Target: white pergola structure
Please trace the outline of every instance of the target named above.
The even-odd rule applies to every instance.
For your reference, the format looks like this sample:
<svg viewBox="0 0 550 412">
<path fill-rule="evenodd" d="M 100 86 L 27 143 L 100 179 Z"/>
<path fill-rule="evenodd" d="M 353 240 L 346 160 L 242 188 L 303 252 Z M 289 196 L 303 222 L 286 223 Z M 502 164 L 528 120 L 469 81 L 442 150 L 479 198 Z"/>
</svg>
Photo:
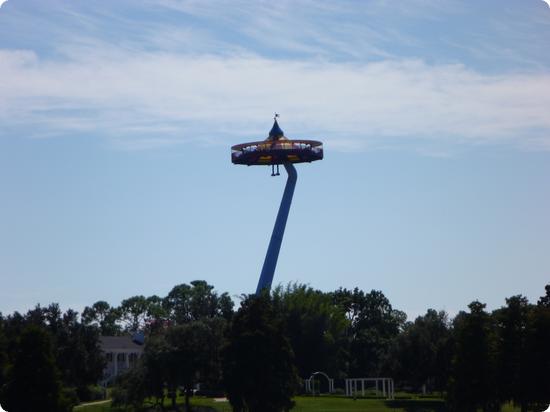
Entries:
<svg viewBox="0 0 550 412">
<path fill-rule="evenodd" d="M 313 382 L 315 376 L 317 375 L 321 375 L 325 377 L 327 379 L 329 388 L 329 393 L 333 393 L 334 391 L 334 379 L 330 378 L 326 373 L 318 371 L 319 372 L 314 372 L 309 378 L 305 380 L 305 387 L 306 393 L 313 393 L 314 389 Z"/>
<path fill-rule="evenodd" d="M 381 394 L 388 399 L 393 400 L 394 398 L 394 382 L 392 378 L 350 378 L 345 380 L 346 389 L 345 390 L 346 396 L 359 396 L 365 396 L 365 391 L 370 386 L 375 388 L 377 397 Z"/>
</svg>

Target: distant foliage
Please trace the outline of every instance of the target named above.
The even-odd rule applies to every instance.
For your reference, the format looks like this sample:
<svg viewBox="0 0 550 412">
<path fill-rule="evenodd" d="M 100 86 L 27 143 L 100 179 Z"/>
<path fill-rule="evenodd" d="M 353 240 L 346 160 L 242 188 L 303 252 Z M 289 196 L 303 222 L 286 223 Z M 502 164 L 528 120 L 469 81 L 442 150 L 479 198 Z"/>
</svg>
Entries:
<svg viewBox="0 0 550 412">
<path fill-rule="evenodd" d="M 219 295 L 214 291 L 214 287 L 203 281 L 198 280 L 190 282 L 190 285 L 184 284 L 175 286 L 169 293 L 163 301 L 163 304 L 166 309 L 168 318 L 177 324 L 182 324 L 206 318 L 214 318 L 221 317 L 227 320 L 231 319 L 233 312 L 233 303 L 228 294 L 226 293 Z"/>
<path fill-rule="evenodd" d="M 117 323 L 120 316 L 119 312 L 116 308 L 112 308 L 106 301 L 98 301 L 91 306 L 85 308 L 82 314 L 82 323 L 85 325 L 92 325 L 99 328 L 101 335 L 110 336 L 118 335 L 121 331 L 121 326 Z"/>
<path fill-rule="evenodd" d="M 469 305 L 470 312 L 460 312 L 454 320 L 452 333 L 453 343 L 451 374 L 449 382 L 448 403 L 452 410 L 468 412 L 481 409 L 485 412 L 500 411 L 502 404 L 510 402 L 521 407 L 522 411 L 544 411 L 550 402 L 550 380 L 547 375 L 550 368 L 550 308 L 547 304 L 550 300 L 550 285 L 547 285 L 545 294 L 536 305 L 529 304 L 528 300 L 520 295 L 506 299 L 506 306 L 489 313 L 485 311 L 485 305 L 475 301 Z"/>
<path fill-rule="evenodd" d="M 485 311 L 486 305 L 476 301 L 469 305 L 470 313 L 462 312 L 455 318 L 454 324 L 456 345 L 452 363 L 452 379 L 450 383 L 449 399 L 454 410 L 462 412 L 476 412 L 479 408 L 485 411 L 498 410 L 497 394 L 495 360 L 491 353 L 495 343 L 490 315 Z"/>
<path fill-rule="evenodd" d="M 295 284 L 289 284 L 284 288 L 280 286 L 273 291 L 273 298 L 275 307 L 282 316 L 284 331 L 290 342 L 295 356 L 295 362 L 300 376 L 307 378 L 315 371 L 323 371 L 336 378 L 342 378 L 347 375 L 346 366 L 349 354 L 348 349 L 348 331 L 351 324 L 345 315 L 344 309 L 335 303 L 330 295 L 305 285 Z"/>
<path fill-rule="evenodd" d="M 7 316 L 0 315 L 0 402 L 9 412 L 42 410 L 55 412 L 65 410 L 76 402 L 97 398 L 102 392 L 93 387 L 102 377 L 105 360 L 99 345 L 99 335 L 125 335 L 138 331 L 144 332 L 146 339 L 144 355 L 133 369 L 118 379 L 113 390 L 114 403 L 129 410 L 152 406 L 161 408 L 167 396 L 174 410 L 178 393 L 186 395 L 186 410 L 190 410 L 189 398 L 195 385 L 201 382 L 201 390 L 227 394 L 235 412 L 280 412 L 291 408 L 293 394 L 304 390 L 299 378 L 306 379 L 315 371 L 324 371 L 338 382 L 347 377 L 393 377 L 397 389 L 436 392 L 445 397 L 449 410 L 460 412 L 498 412 L 504 404 L 513 403 L 525 411 L 543 411 L 550 402 L 550 284 L 535 305 L 520 295 L 508 297 L 502 307 L 490 312 L 483 303 L 475 301 L 451 320 L 445 312 L 428 309 L 425 314 L 409 322 L 403 312 L 395 308 L 381 291 L 365 292 L 357 288 L 323 292 L 301 284 L 275 287 L 271 295 L 244 296 L 238 311 L 233 311 L 233 302 L 227 293 L 218 294 L 206 281 L 197 280 L 186 284 L 177 285 L 164 296 L 134 296 L 123 300 L 118 307 L 101 300 L 85 308 L 81 316 L 73 310 L 62 312 L 56 303 L 45 307 L 38 305 L 24 314 L 16 312 Z"/>
<path fill-rule="evenodd" d="M 538 303 L 527 315 L 527 321 L 525 337 L 525 349 L 522 355 L 522 363 L 520 367 L 525 371 L 523 375 L 525 381 L 523 385 L 524 391 L 524 399 L 520 403 L 526 405 L 531 408 L 536 408 L 543 410 L 550 402 L 550 380 L 549 376 L 550 364 L 550 285 L 546 285 L 546 295 L 541 298 Z"/>
<path fill-rule="evenodd" d="M 0 312 L 0 404 L 4 404 L 2 402 L 3 397 L 2 394 L 4 386 L 6 382 L 6 374 L 8 365 L 7 346 L 7 339 L 5 335 L 4 328 L 4 320 L 2 315 Z"/>
<path fill-rule="evenodd" d="M 177 325 L 169 328 L 163 332 L 150 337 L 143 356 L 137 366 L 128 371 L 118 379 L 113 389 L 113 406 L 131 407 L 135 410 L 141 410 L 147 398 L 156 407 L 163 405 L 166 396 L 171 400 L 172 409 L 176 409 L 176 399 L 178 391 L 183 390 L 186 398 L 185 409 L 191 411 L 189 399 L 196 383 L 206 384 L 213 381 L 218 383 L 221 377 L 220 370 L 220 352 L 223 341 L 224 324 L 213 320 L 193 321 L 183 325 Z"/>
<path fill-rule="evenodd" d="M 82 316 L 82 324 L 94 326 L 99 329 L 102 335 L 112 336 L 144 331 L 148 334 L 154 334 L 174 325 L 205 319 L 222 318 L 228 321 L 232 318 L 234 303 L 226 292 L 218 295 L 213 286 L 202 280 L 196 280 L 186 284 L 175 285 L 165 297 L 154 295 L 147 297 L 140 295 L 124 299 L 118 307 L 111 307 L 106 301 L 99 301 L 84 309 Z"/>
<path fill-rule="evenodd" d="M 348 373 L 354 377 L 378 376 L 390 370 L 390 352 L 392 344 L 404 327 L 406 319 L 406 313 L 393 308 L 389 301 L 381 291 L 373 290 L 367 294 L 355 287 L 353 291 L 341 288 L 331 294 L 334 302 L 344 311 L 350 323 L 348 334 L 349 344 L 349 366 Z"/>
<path fill-rule="evenodd" d="M 129 370 L 124 374 L 118 378 L 117 383 L 112 390 L 112 405 L 116 407 L 130 407 L 134 410 L 141 410 L 146 399 L 149 395 L 147 391 L 145 372 L 144 368 L 140 365 Z"/>
<path fill-rule="evenodd" d="M 0 375 L 4 376 L 4 384 L 2 393 L 6 393 L 9 377 L 13 378 L 22 366 L 21 361 L 17 361 L 21 355 L 22 341 L 30 329 L 35 331 L 35 337 L 42 333 L 43 338 L 37 340 L 43 349 L 49 347 L 53 359 L 54 375 L 58 377 L 63 388 L 62 393 L 66 394 L 68 398 L 74 399 L 73 393 L 81 400 L 87 400 L 90 393 L 89 386 L 97 383 L 101 378 L 105 361 L 99 346 L 99 332 L 96 328 L 80 323 L 78 313 L 69 309 L 65 313 L 61 312 L 57 304 L 52 304 L 47 307 L 37 306 L 23 315 L 17 312 L 4 318 L 0 318 Z"/>
<path fill-rule="evenodd" d="M 243 301 L 239 310 L 236 314 L 228 338 L 228 343 L 223 353 L 223 364 L 224 380 L 229 400 L 235 412 L 278 412 L 290 410 L 293 405 L 292 398 L 298 388 L 298 378 L 294 364 L 294 355 L 290 344 L 284 333 L 283 320 L 268 294 L 261 296 L 250 296 Z"/>
<path fill-rule="evenodd" d="M 62 387 L 59 370 L 56 365 L 51 343 L 50 335 L 43 329 L 34 325 L 28 325 L 22 332 L 18 340 L 13 363 L 8 370 L 6 381 L 2 388 L 1 403 L 11 412 L 49 411 L 54 412 L 63 412 L 69 410 L 69 405 L 67 401 L 62 395 Z"/>
<path fill-rule="evenodd" d="M 220 296 L 205 281 L 193 281 L 190 285 L 184 284 L 174 287 L 165 298 L 154 296 L 147 298 L 138 296 L 124 300 L 117 311 L 120 315 L 119 321 L 127 331 L 141 329 L 147 331 L 147 343 L 144 349 L 144 354 L 137 366 L 118 380 L 114 389 L 114 397 L 116 405 L 140 409 L 147 398 L 155 407 L 162 407 L 165 397 L 171 400 L 172 409 L 177 409 L 176 398 L 179 391 L 185 393 L 185 410 L 191 409 L 189 400 L 195 385 L 200 382 L 202 386 L 218 388 L 221 384 L 220 352 L 224 342 L 224 335 L 233 314 L 233 303 L 225 293 Z"/>
<path fill-rule="evenodd" d="M 419 392 L 425 389 L 429 392 L 442 392 L 446 389 L 449 376 L 452 348 L 452 343 L 450 325 L 447 314 L 443 311 L 438 312 L 430 308 L 425 315 L 417 317 L 414 322 L 406 323 L 401 334 L 393 341 L 390 357 L 390 369 L 394 378 L 407 383 L 410 388 Z"/>
</svg>

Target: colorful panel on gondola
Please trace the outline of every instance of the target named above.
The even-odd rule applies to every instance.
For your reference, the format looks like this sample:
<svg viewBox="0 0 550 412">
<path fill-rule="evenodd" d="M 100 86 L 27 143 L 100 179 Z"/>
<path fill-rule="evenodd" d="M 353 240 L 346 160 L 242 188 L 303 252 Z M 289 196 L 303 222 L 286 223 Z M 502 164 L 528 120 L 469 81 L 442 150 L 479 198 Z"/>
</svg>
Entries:
<svg viewBox="0 0 550 412">
<path fill-rule="evenodd" d="M 272 165 L 288 163 L 293 163 L 310 162 L 323 159 L 323 147 L 322 142 L 311 140 L 292 140 L 285 137 L 276 120 L 270 132 L 268 138 L 263 141 L 250 142 L 236 145 L 232 147 L 232 161 L 234 164 L 255 165 Z"/>
</svg>

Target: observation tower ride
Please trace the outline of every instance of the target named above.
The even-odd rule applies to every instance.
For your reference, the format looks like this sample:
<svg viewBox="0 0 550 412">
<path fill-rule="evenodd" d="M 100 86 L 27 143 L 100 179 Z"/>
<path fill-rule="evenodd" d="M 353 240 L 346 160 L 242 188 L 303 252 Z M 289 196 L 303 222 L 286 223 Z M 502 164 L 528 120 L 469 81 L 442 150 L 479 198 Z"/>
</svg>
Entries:
<svg viewBox="0 0 550 412">
<path fill-rule="evenodd" d="M 260 294 L 263 289 L 269 290 L 272 283 L 287 220 L 297 179 L 297 173 L 293 163 L 310 162 L 323 159 L 323 151 L 322 142 L 313 140 L 300 140 L 288 139 L 279 126 L 277 120 L 278 115 L 276 113 L 273 126 L 267 138 L 263 141 L 244 143 L 232 146 L 231 160 L 233 164 L 254 165 L 270 165 L 272 169 L 271 176 L 279 176 L 279 164 L 283 165 L 288 173 L 288 177 L 270 241 L 255 294 Z"/>
</svg>

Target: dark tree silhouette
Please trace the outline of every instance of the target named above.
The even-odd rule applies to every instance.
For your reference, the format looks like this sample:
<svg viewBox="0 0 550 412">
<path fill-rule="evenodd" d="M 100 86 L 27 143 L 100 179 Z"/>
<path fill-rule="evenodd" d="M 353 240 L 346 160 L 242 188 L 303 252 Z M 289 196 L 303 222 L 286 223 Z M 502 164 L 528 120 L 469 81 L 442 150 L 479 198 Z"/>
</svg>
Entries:
<svg viewBox="0 0 550 412">
<path fill-rule="evenodd" d="M 396 363 L 394 371 L 399 380 L 404 381 L 418 390 L 424 385 L 431 391 L 442 391 L 446 389 L 450 364 L 450 332 L 447 314 L 442 311 L 438 312 L 430 308 L 425 315 L 417 317 L 414 322 L 407 325 L 405 329 L 396 340 L 392 357 Z"/>
<path fill-rule="evenodd" d="M 545 286 L 545 295 L 540 298 L 537 304 L 537 306 L 550 309 L 550 284 L 549 284 Z"/>
<path fill-rule="evenodd" d="M 297 387 L 297 379 L 296 370 L 293 364 L 293 355 L 291 347 L 285 336 L 281 317 L 274 309 L 271 299 L 269 295 L 265 294 L 259 297 L 251 296 L 243 301 L 240 309 L 235 316 L 232 328 L 229 334 L 229 343 L 223 353 L 223 363 L 224 379 L 229 399 L 235 411 L 240 412 L 279 412 L 283 410 L 288 411 L 293 405 L 292 397 Z"/>
<path fill-rule="evenodd" d="M 145 375 L 145 369 L 141 363 L 138 366 L 134 367 L 127 371 L 117 379 L 117 384 L 113 388 L 111 393 L 113 406 L 120 407 L 131 406 L 136 411 L 140 411 L 148 394 L 147 391 L 147 381 Z"/>
<path fill-rule="evenodd" d="M 37 326 L 30 325 L 22 332 L 13 365 L 9 369 L 6 383 L 3 388 L 2 395 L 2 403 L 7 411 L 14 412 L 51 411 L 51 412 L 66 411 L 67 407 L 62 400 L 60 375 L 56 365 L 49 334 L 43 329 Z"/>
<path fill-rule="evenodd" d="M 550 366 L 550 285 L 546 285 L 546 295 L 541 298 L 536 306 L 530 313 L 527 325 L 525 349 L 525 402 L 532 410 L 544 410 L 550 403 L 550 380 L 549 376 Z"/>
<path fill-rule="evenodd" d="M 347 331 L 349 327 L 349 322 L 346 318 L 343 309 L 335 304 L 330 295 L 305 285 L 290 284 L 285 287 L 276 287 L 273 292 L 274 302 L 277 309 L 283 316 L 286 336 L 288 337 L 295 355 L 295 362 L 301 377 L 308 378 L 314 371 L 323 371 L 334 377 L 341 378 L 345 377 L 345 368 L 347 357 Z"/>
<path fill-rule="evenodd" d="M 59 322 L 56 333 L 53 337 L 54 351 L 56 355 L 56 363 L 61 373 L 63 384 L 68 387 L 75 387 L 78 395 L 81 400 L 88 400 L 90 396 L 87 386 L 98 382 L 102 376 L 105 363 L 105 359 L 100 347 L 99 336 L 99 332 L 97 328 L 84 325 L 78 321 L 78 313 L 69 309 L 63 315 Z"/>
<path fill-rule="evenodd" d="M 8 357 L 7 356 L 7 340 L 4 331 L 4 320 L 2 315 L 0 312 L 0 391 L 5 382 L 5 373 L 6 373 Z"/>
<path fill-rule="evenodd" d="M 498 394 L 501 403 L 512 401 L 515 405 L 520 405 L 525 408 L 527 386 L 529 379 L 526 375 L 525 364 L 527 326 L 529 314 L 532 308 L 525 297 L 518 295 L 506 299 L 506 306 L 493 312 L 496 330 L 496 345 L 494 349 L 497 371 Z"/>
<path fill-rule="evenodd" d="M 139 330 L 143 330 L 145 327 L 146 321 L 148 317 L 148 301 L 144 296 L 140 295 L 131 297 L 122 301 L 120 306 L 117 309 L 120 316 L 120 320 L 124 325 L 124 330 L 127 332 L 135 332 Z"/>
<path fill-rule="evenodd" d="M 220 296 L 214 291 L 214 287 L 206 282 L 201 280 L 194 280 L 190 285 L 182 284 L 175 286 L 169 293 L 164 300 L 164 304 L 170 319 L 177 324 L 182 324 L 196 320 L 208 318 L 222 317 L 229 320 L 232 316 L 233 312 L 233 303 L 228 294 L 224 293 Z"/>
<path fill-rule="evenodd" d="M 105 301 L 98 301 L 90 307 L 86 306 L 82 314 L 82 323 L 86 325 L 96 325 L 100 330 L 101 335 L 113 336 L 118 335 L 121 331 L 121 329 L 117 322 L 119 318 L 119 314 L 117 310 L 113 308 Z"/>
<path fill-rule="evenodd" d="M 454 320 L 454 329 L 455 349 L 451 372 L 451 378 L 448 397 L 451 410 L 463 412 L 476 412 L 479 407 L 485 412 L 501 410 L 496 394 L 496 389 L 494 365 L 492 354 L 491 318 L 485 310 L 486 305 L 474 300 L 469 306 L 470 313 L 460 312 Z"/>
<path fill-rule="evenodd" d="M 200 321 L 196 321 L 183 325 L 177 325 L 166 332 L 166 339 L 169 349 L 168 362 L 171 373 L 172 380 L 168 382 L 174 393 L 176 388 L 180 386 L 184 388 L 185 394 L 185 410 L 188 412 L 191 410 L 189 399 L 194 385 L 206 378 L 210 370 L 215 368 L 215 363 L 220 342 L 216 340 L 216 333 L 207 323 Z"/>
<path fill-rule="evenodd" d="M 357 288 L 352 291 L 340 288 L 332 294 L 335 303 L 343 309 L 351 323 L 349 334 L 350 344 L 350 363 L 349 372 L 351 376 L 362 376 L 366 373 L 372 377 L 383 373 L 388 360 L 391 344 L 401 331 L 406 321 L 405 313 L 394 309 L 389 301 L 381 291 L 373 290 L 367 294 Z"/>
</svg>

